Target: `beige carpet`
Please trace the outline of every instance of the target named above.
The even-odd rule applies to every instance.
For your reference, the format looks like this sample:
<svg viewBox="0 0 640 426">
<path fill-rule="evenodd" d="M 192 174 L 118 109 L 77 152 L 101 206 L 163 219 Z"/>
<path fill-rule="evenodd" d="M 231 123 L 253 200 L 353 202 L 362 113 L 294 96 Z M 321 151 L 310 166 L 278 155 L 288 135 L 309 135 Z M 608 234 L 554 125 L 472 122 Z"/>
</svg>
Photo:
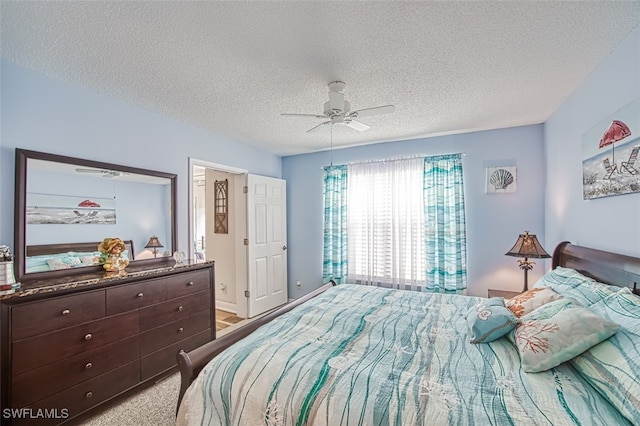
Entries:
<svg viewBox="0 0 640 426">
<path fill-rule="evenodd" d="M 93 426 L 162 426 L 175 425 L 175 413 L 180 384 L 180 375 L 176 373 L 148 388 L 131 396 L 118 405 L 106 410 L 99 412 L 81 424 Z M 251 320 L 244 320 L 216 332 L 218 337 L 222 336 L 249 322 Z"/>
</svg>

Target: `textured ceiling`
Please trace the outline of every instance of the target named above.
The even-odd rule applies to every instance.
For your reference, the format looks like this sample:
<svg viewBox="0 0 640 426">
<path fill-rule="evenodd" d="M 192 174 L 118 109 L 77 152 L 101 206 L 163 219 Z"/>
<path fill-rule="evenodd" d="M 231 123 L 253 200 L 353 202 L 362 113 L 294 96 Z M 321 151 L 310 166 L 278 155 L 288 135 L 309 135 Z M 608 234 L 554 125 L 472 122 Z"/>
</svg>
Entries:
<svg viewBox="0 0 640 426">
<path fill-rule="evenodd" d="M 324 150 L 330 146 L 329 125 L 305 133 L 321 121 L 312 117 L 282 117 L 281 112 L 321 114 L 323 103 L 328 100 L 326 84 L 337 79 L 347 83 L 345 94 L 354 110 L 394 103 L 395 114 L 362 118 L 371 128 L 363 133 L 344 126 L 334 126 L 333 147 L 401 140 L 543 122 L 640 21 L 640 1 L 380 2 L 176 2 L 28 2 L 1 1 L 1 54 L 4 59 L 43 73 L 281 155 Z"/>
</svg>

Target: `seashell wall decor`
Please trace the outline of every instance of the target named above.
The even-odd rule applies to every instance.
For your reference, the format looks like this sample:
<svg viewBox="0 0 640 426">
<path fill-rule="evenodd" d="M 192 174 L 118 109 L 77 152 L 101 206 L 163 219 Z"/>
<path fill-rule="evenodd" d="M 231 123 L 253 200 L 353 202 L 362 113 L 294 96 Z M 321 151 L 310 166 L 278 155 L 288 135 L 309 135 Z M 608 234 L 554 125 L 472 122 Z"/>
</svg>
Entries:
<svg viewBox="0 0 640 426">
<path fill-rule="evenodd" d="M 516 166 L 503 166 L 501 167 L 488 167 L 487 170 L 486 193 L 511 193 L 516 192 Z"/>
</svg>

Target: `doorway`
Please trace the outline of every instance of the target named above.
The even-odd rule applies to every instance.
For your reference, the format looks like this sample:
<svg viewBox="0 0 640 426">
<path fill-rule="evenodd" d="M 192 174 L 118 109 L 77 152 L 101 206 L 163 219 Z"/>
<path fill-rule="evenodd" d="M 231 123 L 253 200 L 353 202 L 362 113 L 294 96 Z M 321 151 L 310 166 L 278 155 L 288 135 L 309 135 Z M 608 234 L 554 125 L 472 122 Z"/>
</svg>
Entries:
<svg viewBox="0 0 640 426">
<path fill-rule="evenodd" d="M 244 170 L 189 158 L 189 252 L 190 258 L 206 261 L 215 261 L 215 308 L 233 314 L 241 318 L 248 318 L 270 310 L 287 302 L 286 221 L 286 188 L 284 180 L 253 175 Z M 224 194 L 224 200 L 219 199 Z"/>
</svg>

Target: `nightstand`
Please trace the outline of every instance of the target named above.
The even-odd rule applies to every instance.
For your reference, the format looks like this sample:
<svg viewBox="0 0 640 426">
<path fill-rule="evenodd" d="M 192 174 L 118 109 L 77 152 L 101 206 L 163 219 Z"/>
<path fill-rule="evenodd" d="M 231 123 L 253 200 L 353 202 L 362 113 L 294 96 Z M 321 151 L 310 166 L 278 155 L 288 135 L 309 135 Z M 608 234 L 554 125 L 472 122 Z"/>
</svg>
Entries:
<svg viewBox="0 0 640 426">
<path fill-rule="evenodd" d="M 489 298 L 496 297 L 502 297 L 508 299 L 512 298 L 520 294 L 521 294 L 521 292 L 515 291 L 499 290 L 495 289 L 489 289 L 488 292 L 488 296 Z"/>
</svg>

